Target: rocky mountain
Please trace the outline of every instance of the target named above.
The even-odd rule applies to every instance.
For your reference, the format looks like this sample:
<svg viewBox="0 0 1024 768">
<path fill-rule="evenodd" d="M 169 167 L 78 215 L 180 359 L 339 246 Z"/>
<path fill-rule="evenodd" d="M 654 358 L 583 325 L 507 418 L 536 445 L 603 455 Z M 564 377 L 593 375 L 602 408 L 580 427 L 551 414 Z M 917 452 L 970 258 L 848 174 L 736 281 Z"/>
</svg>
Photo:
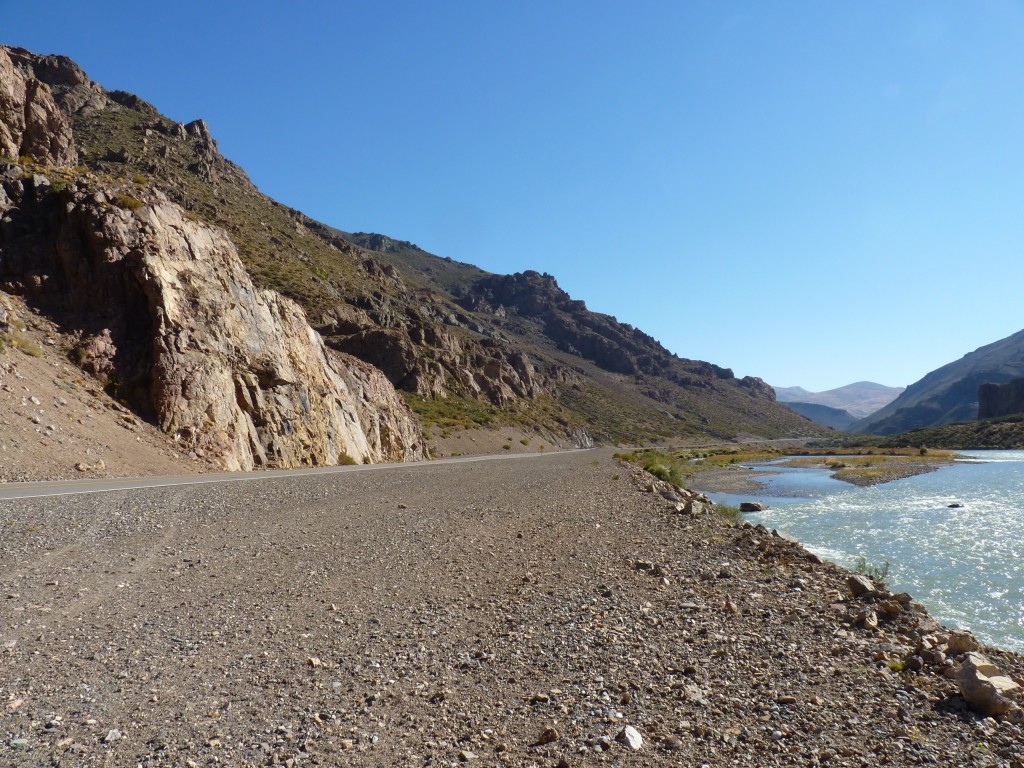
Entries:
<svg viewBox="0 0 1024 768">
<path fill-rule="evenodd" d="M 845 431 L 858 419 L 845 410 L 815 403 L 797 402 L 785 402 L 786 407 L 818 424 L 838 430 Z"/>
<path fill-rule="evenodd" d="M 1024 376 L 1024 330 L 980 348 L 930 373 L 908 388 L 894 401 L 876 413 L 854 425 L 852 429 L 862 433 L 888 435 L 910 430 L 972 420 L 977 417 L 979 409 L 978 391 L 983 384 L 1003 384 Z"/>
<path fill-rule="evenodd" d="M 226 232 L 193 218 L 154 187 L 106 179 L 67 165 L 77 157 L 67 117 L 34 72 L 73 76 L 71 82 L 81 85 L 84 79 L 63 61 L 31 58 L 0 49 L 0 81 L 7 97 L 0 103 L 6 151 L 19 156 L 0 164 L 0 284 L 5 292 L 18 294 L 60 324 L 75 362 L 198 457 L 211 454 L 227 469 L 336 463 L 344 459 L 371 461 L 423 458 L 423 440 L 415 420 L 379 369 L 327 349 L 295 302 L 254 286 Z M 29 129 L 35 124 L 58 130 L 60 141 L 45 141 Z"/>
<path fill-rule="evenodd" d="M 556 403 L 569 410 L 560 415 L 608 440 L 645 440 L 681 436 L 753 434 L 802 435 L 818 431 L 780 411 L 770 387 L 755 377 L 736 378 L 730 370 L 710 363 L 680 358 L 644 332 L 605 314 L 595 313 L 561 289 L 552 275 L 529 270 L 512 275 L 493 275 L 470 265 L 427 253 L 413 244 L 367 233 L 350 234 L 334 230 L 350 242 L 371 251 L 384 268 L 393 267 L 410 286 L 433 295 L 435 302 L 455 306 L 455 322 L 468 322 L 496 343 L 520 349 L 553 381 Z"/>
<path fill-rule="evenodd" d="M 216 455 L 228 467 L 409 459 L 424 455 L 423 437 L 408 405 L 423 423 L 449 429 L 510 423 L 577 444 L 591 439 L 640 441 L 673 437 L 814 434 L 816 428 L 776 403 L 772 389 L 756 378 L 737 378 L 726 368 L 676 357 L 651 337 L 564 294 L 552 276 L 529 272 L 504 277 L 440 257 L 382 235 L 343 233 L 261 195 L 240 168 L 223 157 L 203 120 L 177 124 L 135 95 L 103 89 L 67 58 L 0 47 L 1 199 L 0 290 L 20 295 L 63 327 L 67 352 L 82 368 L 191 451 Z"/>
<path fill-rule="evenodd" d="M 811 392 L 801 387 L 773 387 L 778 400 L 787 404 L 798 403 L 816 404 L 847 411 L 857 420 L 868 416 L 891 402 L 903 392 L 903 388 L 890 387 L 872 382 L 861 381 L 823 392 Z"/>
</svg>

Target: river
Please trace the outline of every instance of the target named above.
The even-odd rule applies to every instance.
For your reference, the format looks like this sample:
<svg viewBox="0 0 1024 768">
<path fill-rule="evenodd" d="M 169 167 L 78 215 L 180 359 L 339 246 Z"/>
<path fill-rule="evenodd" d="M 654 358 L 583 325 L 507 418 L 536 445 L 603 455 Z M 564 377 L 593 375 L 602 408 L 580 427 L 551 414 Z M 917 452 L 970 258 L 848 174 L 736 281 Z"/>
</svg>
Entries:
<svg viewBox="0 0 1024 768">
<path fill-rule="evenodd" d="M 711 494 L 716 501 L 735 504 L 742 500 L 759 500 L 771 505 L 767 511 L 745 516 L 747 520 L 796 536 L 809 550 L 852 569 L 860 556 L 875 567 L 889 562 L 887 584 L 892 591 L 907 591 L 927 607 L 933 616 L 948 626 L 971 629 L 983 642 L 1024 653 L 1024 451 L 968 451 L 961 454 L 972 459 L 922 475 L 864 489 L 831 478 L 827 470 L 780 467 L 773 462 L 750 467 L 774 473 L 761 480 L 766 487 L 760 495 Z"/>
</svg>

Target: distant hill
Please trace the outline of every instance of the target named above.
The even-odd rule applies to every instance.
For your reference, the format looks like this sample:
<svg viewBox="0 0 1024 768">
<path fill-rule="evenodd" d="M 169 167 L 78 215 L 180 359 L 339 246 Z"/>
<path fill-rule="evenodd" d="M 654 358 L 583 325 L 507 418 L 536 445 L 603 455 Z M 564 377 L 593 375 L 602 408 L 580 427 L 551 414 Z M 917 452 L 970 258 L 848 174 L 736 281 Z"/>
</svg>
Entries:
<svg viewBox="0 0 1024 768">
<path fill-rule="evenodd" d="M 839 430 L 845 431 L 858 420 L 854 415 L 845 410 L 815 403 L 799 402 L 783 402 L 784 405 L 799 414 L 819 424 Z"/>
<path fill-rule="evenodd" d="M 975 420 L 978 413 L 978 395 L 980 384 L 1003 384 L 1024 375 L 1024 330 L 980 348 L 930 373 L 906 389 L 896 400 L 853 426 L 853 431 L 872 434 L 889 435 L 909 430 Z"/>
<path fill-rule="evenodd" d="M 795 402 L 822 405 L 846 411 L 857 420 L 868 416 L 892 402 L 903 392 L 903 388 L 886 386 L 872 382 L 861 381 L 823 392 L 811 392 L 801 387 L 774 387 L 778 401 L 787 404 Z"/>
</svg>

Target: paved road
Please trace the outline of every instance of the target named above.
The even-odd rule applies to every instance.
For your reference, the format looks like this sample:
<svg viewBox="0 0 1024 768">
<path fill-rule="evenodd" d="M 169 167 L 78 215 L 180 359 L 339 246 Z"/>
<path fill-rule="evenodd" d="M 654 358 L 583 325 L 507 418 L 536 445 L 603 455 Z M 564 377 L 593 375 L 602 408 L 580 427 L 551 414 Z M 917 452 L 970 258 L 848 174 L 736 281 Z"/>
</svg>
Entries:
<svg viewBox="0 0 1024 768">
<path fill-rule="evenodd" d="M 125 490 L 231 482 L 277 480 L 285 478 L 354 472 L 377 471 L 384 469 L 406 468 L 413 469 L 426 466 L 499 460 L 544 458 L 574 451 L 543 453 L 455 457 L 421 462 L 341 466 L 245 472 L 215 473 L 133 478 L 104 478 L 0 484 L 0 501 L 18 499 L 98 493 Z"/>
</svg>

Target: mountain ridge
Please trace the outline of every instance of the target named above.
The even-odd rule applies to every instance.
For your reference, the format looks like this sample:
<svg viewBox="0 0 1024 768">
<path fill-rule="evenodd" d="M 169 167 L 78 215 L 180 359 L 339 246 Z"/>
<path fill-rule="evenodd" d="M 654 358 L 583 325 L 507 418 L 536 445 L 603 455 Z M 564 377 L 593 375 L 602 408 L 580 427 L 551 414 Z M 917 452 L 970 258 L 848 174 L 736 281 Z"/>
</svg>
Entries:
<svg viewBox="0 0 1024 768">
<path fill-rule="evenodd" d="M 423 251 L 408 242 L 368 233 L 347 234 L 262 195 L 240 167 L 223 157 L 203 120 L 177 124 L 138 96 L 97 86 L 74 62 L 59 56 L 38 56 L 22 49 L 5 49 L 23 77 L 43 82 L 73 133 L 77 167 L 67 166 L 72 158 L 36 158 L 34 165 L 12 156 L 10 169 L 54 179 L 46 194 L 61 194 L 56 186 L 84 184 L 107 199 L 144 207 L 162 198 L 182 208 L 184 217 L 224 231 L 255 284 L 296 301 L 328 347 L 371 364 L 397 388 L 423 421 L 447 428 L 509 423 L 570 438 L 586 430 L 604 441 L 725 438 L 751 434 L 769 437 L 816 435 L 816 429 L 775 402 L 774 392 L 756 377 L 735 378 L 729 369 L 676 356 L 650 336 L 609 316 L 588 311 L 584 302 L 568 296 L 551 276 L 528 271 L 505 277 Z"/>
<path fill-rule="evenodd" d="M 801 387 L 774 387 L 778 401 L 786 403 L 800 402 L 826 406 L 847 411 L 857 419 L 866 417 L 888 404 L 904 390 L 900 387 L 891 387 L 869 381 L 858 381 L 844 386 L 821 392 L 811 392 Z"/>
<path fill-rule="evenodd" d="M 853 425 L 852 431 L 872 434 L 889 435 L 910 430 L 976 420 L 978 413 L 978 392 L 981 384 L 1003 384 L 1024 376 L 1024 329 L 1014 334 L 981 347 L 927 374 L 909 387 L 894 401 L 877 412 Z"/>
</svg>

